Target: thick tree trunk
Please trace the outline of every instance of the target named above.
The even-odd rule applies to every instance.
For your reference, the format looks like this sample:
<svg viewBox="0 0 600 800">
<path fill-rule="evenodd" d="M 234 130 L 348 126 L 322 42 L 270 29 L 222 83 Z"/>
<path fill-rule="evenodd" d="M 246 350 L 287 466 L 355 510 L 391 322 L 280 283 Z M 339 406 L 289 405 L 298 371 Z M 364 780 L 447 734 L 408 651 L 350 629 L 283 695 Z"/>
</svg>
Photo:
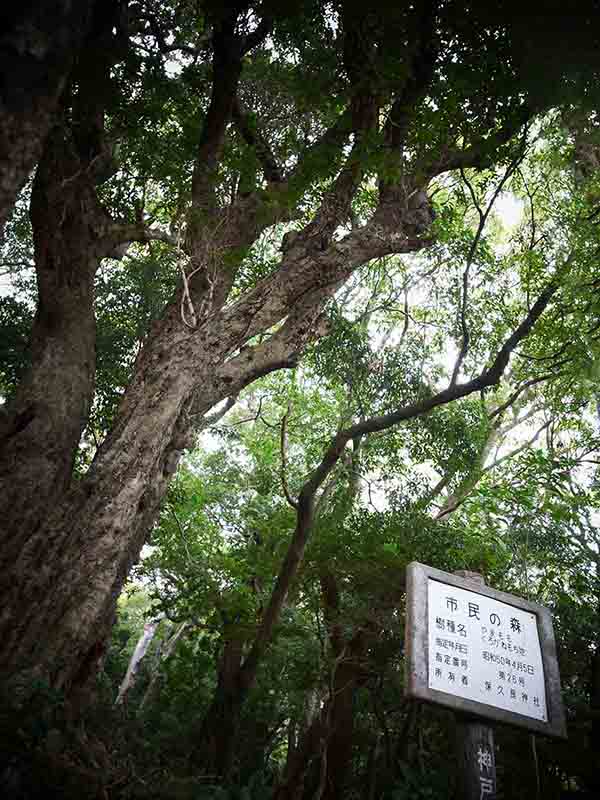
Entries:
<svg viewBox="0 0 600 800">
<path fill-rule="evenodd" d="M 202 336 L 180 324 L 178 303 L 158 322 L 138 360 L 134 377 L 122 403 L 114 430 L 100 448 L 86 477 L 71 489 L 66 500 L 55 509 L 49 509 L 47 521 L 35 531 L 31 531 L 15 559 L 14 553 L 2 563 L 3 607 L 0 613 L 0 670 L 10 674 L 32 670 L 46 677 L 54 686 L 65 687 L 83 680 L 99 655 L 113 619 L 117 597 L 129 570 L 139 554 L 183 449 L 190 445 L 190 409 L 195 388 L 201 383 L 204 392 L 193 410 L 200 415 L 256 376 L 251 358 L 249 368 L 239 370 L 231 361 L 220 376 L 218 367 L 236 344 L 235 324 L 229 337 L 220 330 L 205 329 Z"/>
<path fill-rule="evenodd" d="M 94 276 L 104 254 L 102 230 L 106 218 L 99 206 L 92 186 L 76 177 L 81 165 L 66 134 L 59 128 L 51 136 L 34 182 L 31 205 L 38 289 L 38 304 L 31 340 L 32 364 L 0 420 L 0 509 L 2 552 L 0 559 L 3 569 L 8 569 L 29 537 L 34 535 L 71 481 L 75 456 L 82 432 L 87 422 L 94 391 L 95 357 L 95 324 L 93 304 Z"/>
<path fill-rule="evenodd" d="M 59 99 L 69 77 L 72 66 L 90 23 L 94 0 L 46 0 L 41 2 L 6 3 L 0 15 L 0 239 L 4 225 L 19 192 L 41 156 L 45 140 L 55 120 L 55 114 Z"/>
<path fill-rule="evenodd" d="M 321 307 L 311 302 L 300 306 L 273 337 L 232 357 L 252 332 L 255 317 L 268 327 L 280 318 L 280 307 L 286 305 L 278 290 L 272 296 L 265 285 L 257 293 L 231 309 L 224 309 L 192 330 L 181 322 L 179 302 L 174 302 L 151 332 L 137 362 L 133 378 L 123 400 L 113 430 L 99 450 L 88 473 L 57 508 L 48 508 L 47 518 L 35 531 L 23 529 L 17 518 L 14 522 L 25 538 L 14 537 L 15 549 L 2 561 L 3 605 L 0 614 L 0 672 L 12 674 L 32 670 L 60 688 L 82 681 L 96 661 L 113 620 L 117 597 L 132 564 L 136 562 L 182 451 L 191 444 L 191 409 L 197 417 L 259 376 L 294 363 L 299 350 L 316 329 L 315 320 Z M 30 484 L 28 493 L 23 492 L 23 508 L 34 489 Z M 264 318 L 268 301 L 274 316 Z M 266 304 L 263 293 L 270 295 Z"/>
<path fill-rule="evenodd" d="M 20 502 L 25 516 L 30 499 L 41 522 L 35 528 L 16 514 L 11 519 L 12 546 L 2 562 L 3 602 L 0 611 L 0 671 L 11 676 L 32 671 L 62 688 L 83 682 L 96 663 L 113 620 L 118 595 L 131 566 L 136 561 L 182 451 L 191 444 L 192 412 L 198 417 L 263 374 L 294 365 L 306 342 L 325 333 L 319 324 L 324 303 L 359 265 L 377 256 L 420 249 L 425 242 L 412 238 L 416 230 L 409 212 L 406 223 L 394 217 L 392 230 L 376 213 L 370 224 L 327 246 L 328 239 L 313 240 L 310 226 L 284 254 L 280 269 L 233 304 L 224 305 L 236 273 L 230 264 L 219 269 L 222 253 L 243 252 L 273 220 L 258 197 L 250 197 L 209 221 L 206 231 L 195 228 L 189 248 L 196 275 L 191 292 L 193 326 L 182 320 L 178 298 L 149 334 L 110 435 L 99 450 L 87 476 L 55 504 L 38 503 L 32 480 L 22 488 Z M 245 664 L 239 692 L 247 692 L 301 556 L 310 527 L 308 518 L 300 520 L 300 536 L 295 537 L 257 640 Z M 258 344 L 247 343 L 284 319 L 284 324 Z M 82 424 L 76 403 L 72 440 Z M 300 505 L 307 511 L 318 482 Z M 50 315 L 49 323 L 60 324 Z"/>
</svg>

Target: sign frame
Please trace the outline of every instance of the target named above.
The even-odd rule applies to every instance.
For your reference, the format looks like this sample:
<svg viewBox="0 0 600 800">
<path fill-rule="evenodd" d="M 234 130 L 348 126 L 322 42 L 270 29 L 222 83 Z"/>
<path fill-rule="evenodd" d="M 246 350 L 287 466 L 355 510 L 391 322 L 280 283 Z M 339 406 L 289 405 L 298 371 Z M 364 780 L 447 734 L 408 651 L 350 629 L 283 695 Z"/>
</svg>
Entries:
<svg viewBox="0 0 600 800">
<path fill-rule="evenodd" d="M 436 704 L 440 704 L 461 713 L 520 727 L 546 736 L 563 739 L 567 739 L 566 722 L 561 693 L 560 680 L 551 613 L 547 608 L 519 597 L 496 590 L 484 584 L 439 570 L 417 562 L 411 562 L 406 569 L 407 607 L 405 636 L 406 682 L 405 694 L 409 697 Z M 548 721 L 539 720 L 468 698 L 464 698 L 429 687 L 429 634 L 428 583 L 430 579 L 505 603 L 523 611 L 535 614 L 542 658 Z"/>
</svg>

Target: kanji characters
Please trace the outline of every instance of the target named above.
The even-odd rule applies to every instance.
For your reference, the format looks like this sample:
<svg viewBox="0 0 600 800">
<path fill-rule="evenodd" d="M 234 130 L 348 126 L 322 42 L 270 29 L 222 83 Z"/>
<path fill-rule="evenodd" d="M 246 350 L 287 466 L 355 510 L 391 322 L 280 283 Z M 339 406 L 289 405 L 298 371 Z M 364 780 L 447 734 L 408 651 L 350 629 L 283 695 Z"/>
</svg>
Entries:
<svg viewBox="0 0 600 800">
<path fill-rule="evenodd" d="M 484 748 L 478 747 L 477 758 L 480 771 L 483 771 L 483 769 L 490 770 L 492 766 L 492 756 L 491 752 L 488 748 Z"/>
<path fill-rule="evenodd" d="M 478 620 L 480 620 L 479 611 L 479 605 L 470 601 L 468 604 L 469 618 L 473 617 Z"/>
</svg>

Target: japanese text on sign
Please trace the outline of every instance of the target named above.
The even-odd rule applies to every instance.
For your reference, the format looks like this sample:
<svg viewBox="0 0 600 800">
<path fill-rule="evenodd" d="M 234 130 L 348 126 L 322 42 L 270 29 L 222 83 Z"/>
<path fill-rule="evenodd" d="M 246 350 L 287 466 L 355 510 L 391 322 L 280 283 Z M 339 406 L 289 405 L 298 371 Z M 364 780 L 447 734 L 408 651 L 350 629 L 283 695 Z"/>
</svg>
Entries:
<svg viewBox="0 0 600 800">
<path fill-rule="evenodd" d="M 430 578 L 428 584 L 429 688 L 490 705 L 543 721 L 547 720 L 546 696 L 540 644 L 535 614 L 480 594 L 439 582 Z"/>
</svg>

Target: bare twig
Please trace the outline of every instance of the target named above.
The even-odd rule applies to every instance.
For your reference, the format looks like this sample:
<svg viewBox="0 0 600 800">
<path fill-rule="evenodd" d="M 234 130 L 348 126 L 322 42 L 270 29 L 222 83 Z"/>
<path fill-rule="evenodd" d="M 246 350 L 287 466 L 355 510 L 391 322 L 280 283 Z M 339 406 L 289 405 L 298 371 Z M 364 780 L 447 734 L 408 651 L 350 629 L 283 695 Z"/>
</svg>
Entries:
<svg viewBox="0 0 600 800">
<path fill-rule="evenodd" d="M 506 182 L 515 171 L 524 156 L 524 145 L 519 153 L 510 163 L 501 179 L 496 186 L 485 211 L 480 207 L 475 191 L 461 166 L 460 171 L 461 177 L 468 189 L 479 217 L 479 221 L 476 233 L 470 247 L 462 280 L 462 291 L 459 315 L 462 335 L 460 349 L 454 366 L 450 386 L 455 385 L 463 362 L 468 352 L 470 343 L 470 333 L 467 321 L 468 292 L 470 271 L 474 261 L 475 255 L 491 211 Z"/>
<path fill-rule="evenodd" d="M 557 373 L 547 373 L 539 377 L 530 379 L 522 384 L 511 394 L 507 400 L 491 412 L 487 417 L 491 420 L 500 415 L 505 411 L 518 399 L 521 394 L 531 387 L 548 380 L 559 377 L 565 373 L 563 372 L 559 372 Z"/>
</svg>

